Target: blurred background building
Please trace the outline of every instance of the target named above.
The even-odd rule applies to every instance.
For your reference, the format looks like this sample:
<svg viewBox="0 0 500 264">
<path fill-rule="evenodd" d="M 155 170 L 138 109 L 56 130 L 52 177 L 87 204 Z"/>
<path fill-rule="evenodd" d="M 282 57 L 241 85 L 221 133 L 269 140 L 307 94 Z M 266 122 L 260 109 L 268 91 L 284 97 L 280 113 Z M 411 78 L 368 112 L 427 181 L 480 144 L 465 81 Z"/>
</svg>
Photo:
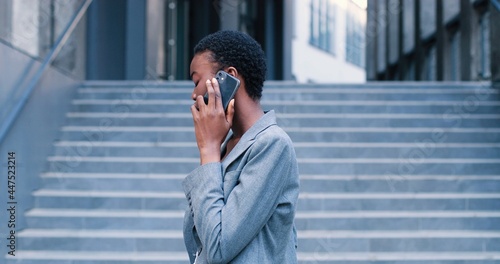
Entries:
<svg viewBox="0 0 500 264">
<path fill-rule="evenodd" d="M 176 0 L 142 0 L 112 1 L 93 1 L 83 19 L 54 64 L 81 79 L 94 80 L 132 80 L 151 79 L 184 80 L 189 78 L 189 65 L 194 45 L 205 35 L 221 29 L 229 29 L 247 32 L 261 44 L 268 57 L 269 70 L 268 80 L 296 80 L 300 82 L 361 82 L 365 81 L 364 68 L 364 35 L 366 20 L 366 0 L 267 1 L 231 0 L 198 1 Z M 14 49 L 34 58 L 42 58 L 52 46 L 81 1 L 56 1 L 8 0 L 0 2 L 0 38 L 5 49 Z"/>
<path fill-rule="evenodd" d="M 366 1 L 339 0 L 335 1 L 321 0 L 311 1 L 291 1 L 295 6 L 290 23 L 293 29 L 292 37 L 285 40 L 292 43 L 292 50 L 290 55 L 291 61 L 286 63 L 290 63 L 293 79 L 299 82 L 311 82 L 316 83 L 320 82 L 357 83 L 365 81 L 365 49 Z"/>
<path fill-rule="evenodd" d="M 434 0 L 410 0 L 406 1 L 390 0 L 373 0 L 368 2 L 367 51 L 367 80 L 406 80 L 449 81 L 500 80 L 500 36 L 498 29 L 500 22 L 497 12 L 500 8 L 500 2 L 496 0 L 462 0 L 458 1 Z"/>
</svg>

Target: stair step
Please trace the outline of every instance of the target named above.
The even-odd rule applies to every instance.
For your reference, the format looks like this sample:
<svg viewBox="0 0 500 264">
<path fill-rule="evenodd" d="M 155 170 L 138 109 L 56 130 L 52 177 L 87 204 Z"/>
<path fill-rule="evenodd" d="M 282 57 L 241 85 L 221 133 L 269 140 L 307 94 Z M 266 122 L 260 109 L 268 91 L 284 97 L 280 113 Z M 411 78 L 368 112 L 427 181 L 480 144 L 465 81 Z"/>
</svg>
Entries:
<svg viewBox="0 0 500 264">
<path fill-rule="evenodd" d="M 500 191 L 500 176 L 495 177 L 485 176 L 466 177 L 440 175 L 429 178 L 418 178 L 412 179 L 407 176 L 374 175 L 371 180 L 370 177 L 362 179 L 352 177 L 344 178 L 338 178 L 327 175 L 321 177 L 313 175 L 301 175 L 300 187 L 302 192 L 392 192 L 396 191 L 411 192 L 456 192 L 475 193 L 479 192 L 490 193 L 494 193 Z M 178 174 L 151 177 L 146 174 L 139 174 L 135 177 L 122 176 L 122 174 L 114 174 L 84 173 L 51 173 L 42 175 L 45 188 L 60 190 L 89 190 L 104 191 L 113 186 L 113 190 L 125 190 L 134 191 L 138 190 L 172 192 L 182 190 L 182 181 L 186 175 Z"/>
<path fill-rule="evenodd" d="M 498 111 L 493 111 L 500 109 L 500 101 L 477 101 L 470 105 L 465 101 L 402 101 L 380 100 L 358 100 L 354 101 L 350 100 L 308 101 L 294 101 L 262 100 L 263 109 L 275 109 L 280 113 L 391 113 L 436 113 L 453 115 L 458 114 L 465 116 L 468 114 L 485 114 L 498 113 Z M 76 99 L 71 101 L 72 107 L 72 112 L 108 112 L 119 113 L 142 112 L 179 113 L 190 113 L 190 107 L 194 102 L 188 99 L 180 100 L 169 99 L 159 100 L 154 99 L 142 100 L 124 99 L 116 100 L 94 99 Z"/>
<path fill-rule="evenodd" d="M 383 232 L 373 231 L 362 231 L 312 230 L 299 233 L 299 247 L 301 252 L 319 253 L 348 252 L 406 252 L 410 251 L 419 252 L 448 252 L 452 251 L 461 252 L 496 252 L 500 251 L 500 238 L 493 232 L 484 232 L 456 231 L 458 232 L 446 231 L 426 230 L 410 232 L 404 231 Z"/>
<path fill-rule="evenodd" d="M 485 128 L 500 128 L 500 115 L 490 114 L 473 114 L 463 117 L 457 114 L 453 115 L 413 114 L 295 114 L 289 113 L 287 114 L 277 115 L 278 122 L 281 126 L 288 127 L 398 127 L 421 127 L 423 123 L 428 127 L 451 128 L 458 126 L 464 128 L 484 127 Z M 109 113 L 79 113 L 73 112 L 67 114 L 68 120 L 66 124 L 69 126 L 79 125 L 80 126 L 98 126 L 104 122 L 124 126 L 189 126 L 193 124 L 191 113 L 182 114 L 182 113 L 173 114 L 155 113 L 129 113 L 125 114 Z"/>
<path fill-rule="evenodd" d="M 417 158 L 409 157 L 404 157 L 396 159 L 339 159 L 299 159 L 299 165 L 301 173 L 312 174 L 323 174 L 327 173 L 336 174 L 385 174 L 391 177 L 398 177 L 393 175 L 408 174 L 420 175 L 435 174 L 447 174 L 451 175 L 458 174 L 496 174 L 500 173 L 500 162 L 496 159 L 447 159 L 421 158 L 418 156 Z"/>
<path fill-rule="evenodd" d="M 299 252 L 340 252 L 345 251 L 374 252 L 388 250 L 398 252 L 414 251 L 417 245 L 420 251 L 446 252 L 451 251 L 479 251 L 496 252 L 500 251 L 500 232 L 484 231 L 445 231 L 429 230 L 407 231 L 372 231 L 312 230 L 302 231 L 298 230 L 298 237 Z M 18 233 L 20 248 L 29 248 L 33 250 L 42 250 L 47 245 L 52 245 L 53 250 L 111 251 L 159 251 L 163 250 L 174 251 L 184 251 L 183 236 L 181 231 L 155 230 L 84 230 L 62 229 L 26 229 Z M 320 246 L 327 242 L 331 247 L 325 248 Z"/>
<path fill-rule="evenodd" d="M 340 193 L 328 192 L 324 193 L 316 192 L 301 192 L 299 196 L 300 199 L 341 199 L 345 200 L 358 199 L 371 199 L 382 200 L 390 198 L 397 199 L 409 199 L 413 200 L 426 199 L 500 199 L 500 193 L 415 193 L 408 193 L 404 192 L 400 193 L 360 193 L 344 192 Z M 59 190 L 41 189 L 33 192 L 33 195 L 42 197 L 46 196 L 69 197 L 80 197 L 89 198 L 98 197 L 121 198 L 170 198 L 174 199 L 179 198 L 185 198 L 184 193 L 182 192 L 154 192 L 146 191 L 142 192 L 138 191 L 134 192 L 126 191 L 96 191 L 88 190 L 84 191 L 66 190 Z"/>
<path fill-rule="evenodd" d="M 329 193 L 308 193 L 302 192 L 299 196 L 298 209 L 310 211 L 339 210 L 402 210 L 500 210 L 500 193 L 494 193 Z M 87 209 L 104 208 L 115 209 L 174 210 L 183 210 L 188 206 L 183 192 L 122 191 L 97 191 L 57 190 L 41 189 L 33 193 L 36 205 L 41 208 L 70 208 Z"/>
<path fill-rule="evenodd" d="M 94 263 L 98 264 L 111 263 L 115 263 L 115 261 L 123 261 L 127 263 L 138 263 L 159 264 L 163 263 L 172 264 L 186 264 L 189 260 L 187 253 L 184 251 L 171 252 L 162 250 L 160 251 L 135 251 L 127 252 L 105 251 L 69 251 L 47 250 L 19 250 L 15 257 L 7 257 L 7 264 L 14 263 L 18 260 L 22 261 L 22 263 L 32 264 L 47 263 L 52 263 L 56 264 L 63 263 L 76 263 L 80 264 L 85 263 Z"/>
<path fill-rule="evenodd" d="M 25 213 L 26 220 L 31 228 L 40 229 L 55 229 L 59 228 L 72 229 L 103 229 L 118 230 L 122 229 L 143 230 L 182 230 L 184 214 L 183 210 L 172 211 L 164 210 L 120 210 L 98 209 L 83 209 L 79 210 L 73 209 L 50 209 L 36 208 Z"/>
<path fill-rule="evenodd" d="M 301 193 L 297 207 L 299 210 L 316 211 L 333 211 L 371 210 L 375 211 L 380 210 L 384 211 L 391 210 L 401 210 L 405 211 L 410 210 L 420 211 L 431 210 L 449 210 L 453 211 L 458 210 L 500 210 L 500 200 L 497 194 L 491 193 L 398 193 Z"/>
<path fill-rule="evenodd" d="M 75 178 L 65 178 L 63 174 L 58 177 L 43 178 L 44 188 L 60 190 L 91 190 L 102 191 L 109 190 L 110 186 L 113 186 L 113 190 L 120 190 L 124 191 L 127 190 L 132 191 L 141 190 L 150 191 L 177 192 L 182 189 L 182 181 L 184 177 L 175 179 L 155 178 L 137 178 L 133 179 L 127 178 L 97 178 L 89 179 L 85 177 Z"/>
<path fill-rule="evenodd" d="M 345 142 L 298 142 L 293 144 L 298 157 L 321 158 L 373 158 L 377 157 L 396 158 L 412 155 L 424 155 L 430 158 L 486 158 L 500 156 L 500 143 L 434 143 L 422 141 L 423 142 L 405 143 L 367 143 Z M 91 156 L 110 156 L 117 157 L 125 155 L 136 157 L 199 157 L 199 151 L 195 142 L 156 142 L 138 141 L 134 142 L 128 141 L 98 141 L 94 142 L 86 141 L 61 141 L 53 143 L 55 148 L 54 152 L 54 156 L 74 155 Z M 464 149 L 468 151 L 457 151 Z"/>
<path fill-rule="evenodd" d="M 298 260 L 302 263 L 321 263 L 328 262 L 356 264 L 367 263 L 381 263 L 388 264 L 404 262 L 410 264 L 437 264 L 435 263 L 450 264 L 460 262 L 460 264 L 490 264 L 497 263 L 500 258 L 500 252 L 433 252 L 428 252 L 334 252 L 317 252 L 313 253 L 305 252 L 298 252 Z M 7 257 L 7 264 L 16 263 L 17 260 L 21 260 L 25 263 L 30 264 L 37 264 L 50 262 L 56 264 L 72 262 L 76 264 L 89 263 L 103 264 L 112 261 L 122 261 L 153 264 L 167 263 L 169 264 L 186 263 L 188 258 L 185 252 L 145 251 L 140 252 L 86 251 L 64 251 L 42 250 L 38 251 L 24 250 L 18 252 L 17 257 Z"/>
<path fill-rule="evenodd" d="M 463 81 L 459 82 L 453 81 L 444 81 L 440 82 L 430 81 L 369 81 L 365 83 L 298 83 L 294 81 L 278 81 L 268 80 L 263 83 L 266 88 L 283 88 L 298 87 L 307 89 L 312 88 L 348 88 L 352 89 L 365 88 L 403 89 L 415 89 L 419 88 L 426 89 L 436 88 L 445 89 L 459 89 L 463 88 L 476 89 L 491 89 L 492 83 L 488 81 Z M 149 80 L 134 80 L 120 81 L 98 80 L 91 80 L 83 82 L 81 87 L 96 88 L 144 88 L 154 87 L 173 88 L 188 87 L 193 88 L 194 86 L 193 82 L 189 80 L 173 81 Z"/>
<path fill-rule="evenodd" d="M 300 185 L 301 191 L 308 192 L 362 192 L 394 192 L 437 193 L 448 192 L 471 193 L 494 193 L 500 191 L 500 179 L 494 179 L 483 180 L 479 179 L 456 179 L 452 180 L 448 179 L 438 179 L 440 178 L 417 180 L 418 179 L 408 180 L 408 177 L 400 176 L 392 177 L 387 175 L 381 179 L 366 180 L 348 180 L 326 179 L 307 179 L 301 178 Z"/>
<path fill-rule="evenodd" d="M 429 141 L 437 143 L 447 142 L 450 143 L 498 143 L 500 140 L 500 128 L 451 128 L 447 129 L 427 127 L 409 128 L 395 128 L 381 127 L 377 128 L 369 127 L 311 127 L 307 128 L 295 127 L 285 127 L 284 129 L 290 136 L 294 142 L 367 142 L 371 143 L 378 142 L 416 142 Z M 152 126 L 145 127 L 137 126 L 121 126 L 111 123 L 107 123 L 101 126 L 66 126 L 62 127 L 63 134 L 59 140 L 66 141 L 141 141 L 164 142 L 166 141 L 179 142 L 195 142 L 194 127 L 186 127 Z"/>
<path fill-rule="evenodd" d="M 320 229 L 333 230 L 414 230 L 475 230 L 479 231 L 500 230 L 500 213 L 495 211 L 297 211 L 295 223 L 298 230 L 316 230 Z M 182 220 L 184 216 L 184 211 L 154 210 L 117 210 L 95 209 L 46 209 L 38 208 L 26 212 L 25 216 L 30 227 L 37 229 L 59 228 L 72 229 L 108 229 L 157 230 L 182 229 Z"/>
<path fill-rule="evenodd" d="M 431 230 L 405 231 L 369 231 L 365 230 L 359 231 L 348 231 L 326 230 L 309 230 L 298 232 L 298 239 L 323 238 L 331 238 L 335 239 L 352 238 L 375 239 L 388 239 L 411 238 L 464 238 L 486 238 L 495 239 L 500 238 L 500 232 L 494 231 L 486 231 L 450 230 L 441 231 Z"/>
<path fill-rule="evenodd" d="M 289 94 L 304 93 L 333 93 L 356 94 L 414 94 L 418 93 L 425 94 L 472 94 L 479 98 L 483 98 L 489 95 L 500 94 L 498 90 L 487 88 L 480 88 L 467 86 L 465 87 L 454 87 L 454 88 L 434 86 L 417 88 L 418 89 L 407 89 L 406 87 L 398 86 L 371 87 L 365 84 L 357 85 L 347 85 L 343 87 L 332 85 L 317 86 L 306 84 L 307 85 L 300 84 L 283 86 L 269 86 L 266 84 L 263 89 L 264 94 L 282 94 L 285 88 Z M 187 85 L 167 87 L 155 86 L 130 87 L 116 86 L 111 86 L 91 87 L 83 86 L 77 89 L 78 94 L 129 94 L 136 98 L 143 97 L 142 94 L 183 94 L 190 92 L 194 89 L 194 84 L 188 82 Z"/>
<path fill-rule="evenodd" d="M 485 114 L 498 113 L 500 110 L 500 104 L 490 103 L 479 104 L 473 108 L 467 108 L 461 104 L 456 102 L 426 103 L 396 104 L 389 101 L 381 102 L 366 102 L 360 101 L 354 102 L 336 101 L 323 104 L 303 102 L 295 102 L 295 104 L 288 104 L 276 101 L 272 104 L 263 102 L 263 108 L 266 110 L 274 109 L 277 113 L 354 113 L 360 114 L 367 113 L 386 113 L 429 114 L 461 114 L 465 116 L 468 114 Z M 141 113 L 177 113 L 190 114 L 189 107 L 194 103 L 191 101 L 182 101 L 182 104 L 172 102 L 169 104 L 137 104 L 129 102 L 122 102 L 116 101 L 110 104 L 93 104 L 73 101 L 71 108 L 71 112 L 85 112 L 90 113 L 99 112 L 122 113 L 122 114 L 138 112 Z"/>
<path fill-rule="evenodd" d="M 359 105 L 382 106 L 446 106 L 451 107 L 449 114 L 456 113 L 452 110 L 458 111 L 461 107 L 467 112 L 474 112 L 475 109 L 481 106 L 500 106 L 500 101 L 475 101 L 472 105 L 468 106 L 464 105 L 463 101 L 445 100 L 302 100 L 298 99 L 296 100 L 288 100 L 284 101 L 280 100 L 261 100 L 262 105 L 271 106 L 281 106 L 285 105 L 290 106 L 302 105 L 307 106 L 317 106 L 340 105 L 346 106 Z M 75 99 L 70 102 L 74 105 L 88 105 L 86 106 L 101 105 L 113 107 L 126 106 L 132 108 L 144 105 L 164 106 L 181 105 L 189 106 L 194 103 L 192 99 L 182 98 L 184 99 Z"/>
<path fill-rule="evenodd" d="M 386 264 L 399 263 L 403 262 L 409 264 L 455 264 L 459 262 L 461 264 L 490 264 L 497 263 L 500 255 L 499 252 L 439 252 L 369 252 L 316 252 L 312 253 L 298 251 L 298 259 L 300 263 L 310 263 L 312 260 L 315 263 L 347 263 L 351 264 L 382 263 Z M 6 264 L 18 263 L 21 261 L 26 264 L 34 264 L 47 263 L 50 259 L 50 263 L 59 264 L 65 263 L 86 264 L 92 263 L 103 264 L 116 263 L 116 261 L 126 261 L 126 263 L 147 263 L 154 264 L 167 263 L 171 264 L 184 263 L 188 261 L 185 251 L 177 252 L 168 252 L 162 251 L 156 252 L 148 251 L 144 251 L 132 253 L 120 252 L 72 251 L 46 251 L 42 250 L 38 251 L 29 251 L 25 250 L 18 251 L 15 257 L 6 256 Z M 323 242 L 320 246 L 326 247 Z"/>
<path fill-rule="evenodd" d="M 465 159 L 433 158 L 412 157 L 406 158 L 361 158 L 357 159 L 351 158 L 297 158 L 301 173 L 310 174 L 322 174 L 326 173 L 337 174 L 387 174 L 391 175 L 409 172 L 413 174 L 455 174 L 460 173 L 464 174 L 471 173 L 500 174 L 500 159 L 477 159 L 473 158 Z M 199 165 L 199 158 L 124 157 L 81 156 L 54 156 L 48 157 L 48 171 L 57 172 L 108 172 L 111 167 L 113 172 L 134 173 L 161 173 L 166 171 L 176 174 L 187 174 Z"/>
<path fill-rule="evenodd" d="M 358 211 L 298 211 L 296 215 L 296 226 L 298 230 L 337 230 L 358 231 L 362 230 L 395 231 L 403 231 L 434 230 L 438 231 L 453 230 L 485 231 L 500 230 L 500 216 L 497 212 L 491 211 L 365 211 Z"/>
<path fill-rule="evenodd" d="M 424 230 L 412 232 L 404 231 L 385 232 L 373 231 L 342 231 L 312 230 L 298 234 L 303 236 L 299 241 L 299 247 L 301 252 L 307 252 L 319 254 L 329 254 L 345 252 L 355 252 L 366 253 L 387 252 L 387 251 L 395 253 L 400 252 L 451 252 L 498 252 L 500 240 L 495 233 L 484 232 L 456 231 L 458 232 L 448 231 Z"/>
<path fill-rule="evenodd" d="M 332 263 L 330 262 L 339 263 L 359 264 L 366 263 L 376 263 L 393 264 L 397 263 L 414 264 L 471 264 L 490 264 L 497 263 L 500 258 L 500 252 L 452 252 L 436 252 L 430 251 L 428 252 L 344 252 L 318 252 L 312 253 L 298 252 L 298 259 L 307 263 L 311 262 L 314 263 Z"/>
<path fill-rule="evenodd" d="M 339 181 L 343 180 L 348 181 L 364 181 L 379 180 L 408 181 L 437 180 L 457 181 L 468 180 L 500 180 L 500 175 L 430 175 L 398 175 L 393 178 L 389 175 L 384 175 L 368 174 L 364 175 L 334 174 L 301 174 L 299 178 L 306 180 L 335 180 Z M 175 179 L 184 179 L 186 175 L 184 174 L 169 174 L 165 173 L 161 174 L 147 173 L 73 173 L 46 172 L 39 175 L 43 178 L 76 178 L 99 179 L 162 179 L 166 180 Z"/>
<path fill-rule="evenodd" d="M 499 91 L 492 89 L 485 89 L 479 90 L 465 88 L 452 90 L 448 89 L 431 88 L 423 89 L 410 89 L 360 88 L 356 89 L 344 88 L 304 88 L 288 87 L 285 94 L 282 88 L 270 88 L 264 87 L 263 92 L 263 99 L 266 100 L 389 100 L 447 100 L 468 101 L 472 102 L 479 101 L 494 100 L 499 98 Z M 147 99 L 191 99 L 192 89 L 179 88 L 82 88 L 78 90 L 78 99 L 130 99 L 140 100 Z"/>
<path fill-rule="evenodd" d="M 125 252 L 146 251 L 185 251 L 185 247 L 182 238 L 182 232 L 178 230 L 97 230 L 59 229 L 26 229 L 19 232 L 18 237 L 19 248 L 28 248 L 31 250 L 42 250 L 46 248 L 50 245 L 51 250 L 65 250 L 73 251 L 77 250 L 92 251 L 121 251 Z"/>
<path fill-rule="evenodd" d="M 110 191 L 86 191 L 64 190 L 55 190 L 42 189 L 32 193 L 35 198 L 35 204 L 40 208 L 64 208 L 87 209 L 91 208 L 126 209 L 137 209 L 154 210 L 158 209 L 175 210 L 185 210 L 187 203 L 183 192 L 152 192 Z"/>
</svg>

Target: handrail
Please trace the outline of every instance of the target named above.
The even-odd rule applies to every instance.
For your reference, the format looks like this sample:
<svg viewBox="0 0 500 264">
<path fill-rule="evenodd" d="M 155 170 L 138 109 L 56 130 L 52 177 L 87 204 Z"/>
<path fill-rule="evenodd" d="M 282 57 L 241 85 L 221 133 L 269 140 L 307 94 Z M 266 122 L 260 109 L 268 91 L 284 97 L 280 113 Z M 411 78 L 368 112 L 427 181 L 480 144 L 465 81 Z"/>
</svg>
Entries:
<svg viewBox="0 0 500 264">
<path fill-rule="evenodd" d="M 492 5 L 500 12 L 500 1 L 496 0 L 491 0 Z"/>
<path fill-rule="evenodd" d="M 7 133 L 10 129 L 15 120 L 20 113 L 23 108 L 34 90 L 39 80 L 42 76 L 47 66 L 51 64 L 62 48 L 79 22 L 86 12 L 89 6 L 93 0 L 85 0 L 73 16 L 69 23 L 68 23 L 50 51 L 45 57 L 41 65 L 29 83 L 27 89 L 22 93 L 20 100 L 16 104 L 8 115 L 0 130 L 0 144 L 4 140 Z"/>
</svg>

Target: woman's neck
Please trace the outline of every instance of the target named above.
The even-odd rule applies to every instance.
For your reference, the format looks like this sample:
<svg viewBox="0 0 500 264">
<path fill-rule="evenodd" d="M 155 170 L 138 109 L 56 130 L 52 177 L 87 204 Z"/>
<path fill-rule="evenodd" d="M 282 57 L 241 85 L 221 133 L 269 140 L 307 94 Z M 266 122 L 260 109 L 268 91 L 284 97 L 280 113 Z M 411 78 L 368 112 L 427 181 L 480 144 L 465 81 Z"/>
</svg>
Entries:
<svg viewBox="0 0 500 264">
<path fill-rule="evenodd" d="M 253 101 L 249 97 L 247 101 L 243 100 L 237 103 L 235 101 L 235 115 L 234 115 L 232 128 L 233 134 L 233 138 L 241 138 L 245 132 L 249 130 L 264 114 L 264 112 L 261 106 L 259 101 Z"/>
</svg>

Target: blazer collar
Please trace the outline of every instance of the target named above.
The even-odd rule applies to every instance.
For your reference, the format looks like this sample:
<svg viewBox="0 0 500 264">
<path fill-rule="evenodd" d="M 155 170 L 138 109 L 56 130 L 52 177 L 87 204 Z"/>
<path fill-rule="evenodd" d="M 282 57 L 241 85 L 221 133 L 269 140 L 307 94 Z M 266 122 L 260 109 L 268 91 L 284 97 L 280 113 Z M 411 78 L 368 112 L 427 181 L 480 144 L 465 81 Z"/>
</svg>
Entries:
<svg viewBox="0 0 500 264">
<path fill-rule="evenodd" d="M 274 110 L 266 112 L 249 130 L 245 132 L 237 144 L 225 158 L 222 162 L 223 168 L 227 168 L 230 164 L 250 147 L 253 143 L 258 134 L 265 130 L 270 126 L 277 125 L 276 118 Z M 222 146 L 222 149 L 225 149 L 228 141 L 234 133 L 231 130 Z"/>
</svg>

